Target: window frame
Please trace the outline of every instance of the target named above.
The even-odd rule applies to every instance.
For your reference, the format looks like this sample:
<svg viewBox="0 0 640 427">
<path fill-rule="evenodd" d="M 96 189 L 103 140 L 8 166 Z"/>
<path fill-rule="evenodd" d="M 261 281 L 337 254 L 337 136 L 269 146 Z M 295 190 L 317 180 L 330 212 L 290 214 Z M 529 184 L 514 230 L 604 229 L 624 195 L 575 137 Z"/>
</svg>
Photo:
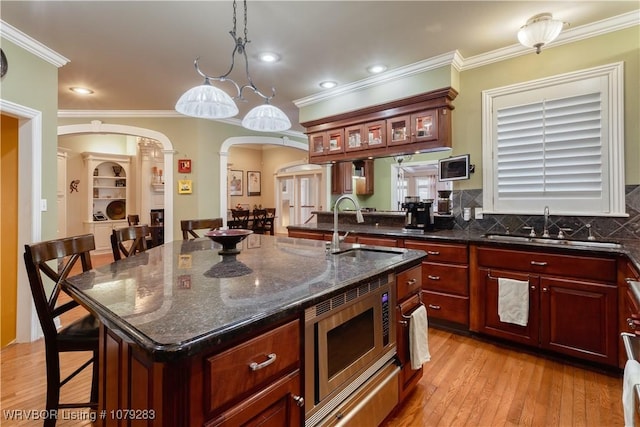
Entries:
<svg viewBox="0 0 640 427">
<path fill-rule="evenodd" d="M 564 207 L 557 201 L 554 207 L 554 200 L 541 198 L 538 201 L 540 206 L 548 206 L 555 215 L 626 217 L 624 178 L 624 98 L 623 61 L 601 66 L 483 91 L 482 96 L 483 201 L 484 213 L 503 214 L 540 214 L 537 209 L 533 212 L 531 208 L 518 209 L 501 207 L 498 199 L 496 164 L 497 141 L 494 139 L 496 123 L 494 109 L 494 105 L 499 98 L 521 94 L 525 97 L 530 96 L 533 91 L 596 78 L 603 78 L 607 93 L 600 92 L 607 99 L 603 103 L 602 117 L 607 127 L 603 132 L 602 147 L 607 152 L 603 156 L 609 183 L 602 190 L 608 200 L 608 211 L 577 209 L 571 210 Z"/>
</svg>

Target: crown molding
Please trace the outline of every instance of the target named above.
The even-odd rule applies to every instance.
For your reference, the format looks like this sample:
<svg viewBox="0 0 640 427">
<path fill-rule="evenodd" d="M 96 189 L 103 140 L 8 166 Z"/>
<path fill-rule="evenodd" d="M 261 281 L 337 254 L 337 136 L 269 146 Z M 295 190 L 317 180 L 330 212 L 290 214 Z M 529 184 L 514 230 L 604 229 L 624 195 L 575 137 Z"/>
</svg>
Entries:
<svg viewBox="0 0 640 427">
<path fill-rule="evenodd" d="M 502 61 L 519 56 L 530 54 L 533 50 L 518 43 L 502 48 L 467 58 L 463 57 L 458 51 L 451 52 L 402 67 L 349 84 L 292 101 L 298 108 L 315 104 L 322 101 L 369 87 L 379 85 L 389 81 L 438 68 L 442 66 L 450 65 L 458 71 L 464 71 Z M 543 49 L 547 49 L 635 26 L 640 25 L 640 9 L 610 18 L 563 31 L 557 39 Z"/>
<path fill-rule="evenodd" d="M 56 52 L 19 30 L 2 20 L 0 20 L 0 37 L 1 37 L 15 44 L 21 48 L 46 61 L 59 68 L 67 64 L 70 60 Z"/>
<path fill-rule="evenodd" d="M 373 76 L 351 83 L 339 86 L 334 89 L 322 92 L 292 101 L 296 106 L 300 108 L 342 95 L 355 92 L 369 87 L 376 86 L 399 79 L 452 64 L 459 56 L 456 50 L 431 58 L 391 70 L 381 74 Z"/>
<path fill-rule="evenodd" d="M 173 110 L 58 110 L 58 118 L 85 118 L 89 119 L 102 118 L 189 118 Z M 288 130 L 275 133 L 297 138 L 306 139 L 306 135 L 301 132 L 291 130 Z M 211 120 L 228 124 L 239 127 L 242 127 L 240 119 L 234 118 Z"/>
</svg>

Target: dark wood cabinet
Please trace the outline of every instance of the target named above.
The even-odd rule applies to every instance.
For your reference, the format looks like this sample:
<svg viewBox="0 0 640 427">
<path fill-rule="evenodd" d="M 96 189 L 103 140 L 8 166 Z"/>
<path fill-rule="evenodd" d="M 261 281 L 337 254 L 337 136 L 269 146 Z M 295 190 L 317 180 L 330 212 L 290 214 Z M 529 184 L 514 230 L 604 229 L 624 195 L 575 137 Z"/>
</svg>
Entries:
<svg viewBox="0 0 640 427">
<path fill-rule="evenodd" d="M 343 129 L 333 129 L 335 130 L 314 133 L 309 135 L 309 154 L 311 159 L 315 157 L 340 154 L 344 152 L 344 133 Z"/>
<path fill-rule="evenodd" d="M 412 312 L 422 304 L 420 297 L 422 282 L 421 266 L 418 266 L 403 272 L 397 275 L 396 286 L 397 303 L 396 316 L 398 323 L 396 330 L 397 357 L 401 367 L 399 385 L 399 399 L 401 403 L 413 389 L 423 374 L 423 367 L 417 370 L 413 370 L 410 363 L 409 340 L 409 325 L 408 320 Z"/>
<path fill-rule="evenodd" d="M 309 162 L 314 163 L 323 163 L 410 154 L 431 151 L 451 146 L 451 112 L 454 108 L 451 103 L 458 94 L 452 87 L 438 90 L 395 101 L 329 117 L 301 123 L 306 128 L 309 141 Z"/>
<path fill-rule="evenodd" d="M 387 120 L 387 146 L 393 146 L 437 140 L 438 138 L 438 110 L 428 110 L 408 115 L 404 115 Z"/>
<path fill-rule="evenodd" d="M 353 162 L 355 170 L 355 193 L 358 195 L 370 195 L 374 194 L 374 159 L 368 159 L 366 160 L 359 160 Z"/>
<path fill-rule="evenodd" d="M 427 308 L 429 319 L 459 329 L 468 329 L 469 323 L 469 280 L 468 276 L 469 266 L 468 245 L 456 243 L 438 243 L 429 241 L 405 240 L 404 244 L 405 248 L 423 250 L 427 253 L 427 257 L 422 263 L 423 299 Z"/>
<path fill-rule="evenodd" d="M 338 163 L 334 163 L 331 168 L 332 184 L 332 194 L 351 194 L 353 191 L 353 166 L 352 162 L 340 162 Z"/>
<path fill-rule="evenodd" d="M 473 247 L 478 265 L 472 285 L 472 296 L 476 297 L 476 311 L 472 318 L 471 330 L 595 362 L 616 366 L 618 362 L 617 335 L 617 312 L 616 259 L 479 247 Z M 526 327 L 501 321 L 498 315 L 499 278 L 522 280 L 528 282 L 529 315 Z"/>
</svg>

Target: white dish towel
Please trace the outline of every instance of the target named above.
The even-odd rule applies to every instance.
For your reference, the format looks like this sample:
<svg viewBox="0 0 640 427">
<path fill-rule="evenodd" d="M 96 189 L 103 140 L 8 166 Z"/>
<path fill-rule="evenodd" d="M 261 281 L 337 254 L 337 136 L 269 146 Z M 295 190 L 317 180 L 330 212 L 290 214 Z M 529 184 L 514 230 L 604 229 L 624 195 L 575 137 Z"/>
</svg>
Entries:
<svg viewBox="0 0 640 427">
<path fill-rule="evenodd" d="M 624 371 L 622 399 L 624 414 L 625 427 L 634 427 L 635 421 L 636 400 L 635 395 L 635 385 L 640 383 L 640 363 L 635 360 L 631 359 L 626 362 Z"/>
<path fill-rule="evenodd" d="M 409 322 L 409 341 L 411 366 L 413 370 L 417 370 L 421 368 L 422 364 L 429 361 L 431 357 L 429 350 L 428 339 L 428 325 L 427 312 L 425 306 L 421 305 L 412 312 Z"/>
<path fill-rule="evenodd" d="M 522 326 L 527 326 L 529 314 L 529 287 L 528 281 L 524 281 L 505 278 L 498 278 L 498 314 L 501 322 L 510 323 Z"/>
</svg>

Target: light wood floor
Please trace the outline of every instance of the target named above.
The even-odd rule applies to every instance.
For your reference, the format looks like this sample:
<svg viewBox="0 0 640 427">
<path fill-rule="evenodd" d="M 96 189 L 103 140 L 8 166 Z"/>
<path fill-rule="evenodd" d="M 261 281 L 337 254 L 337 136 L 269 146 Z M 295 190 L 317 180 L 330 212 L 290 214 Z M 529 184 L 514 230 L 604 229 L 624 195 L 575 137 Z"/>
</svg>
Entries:
<svg viewBox="0 0 640 427">
<path fill-rule="evenodd" d="M 425 365 L 424 376 L 400 412 L 388 420 L 383 427 L 452 426 L 538 426 L 542 427 L 563 426 L 600 426 L 612 427 L 624 425 L 621 404 L 622 384 L 621 375 L 601 373 L 521 352 L 493 343 L 432 328 L 429 332 L 429 342 L 432 359 Z M 45 396 L 45 361 L 43 340 L 32 343 L 12 344 L 0 350 L 0 426 L 40 426 L 43 422 L 34 420 L 8 421 L 6 410 L 40 410 L 44 408 Z M 62 400 L 85 400 L 89 395 L 90 376 L 88 371 L 62 388 Z M 75 365 L 89 355 L 65 354 L 62 362 L 63 366 Z M 58 421 L 58 426 L 90 426 L 91 421 L 66 419 Z M 66 417 L 87 417 L 89 412 L 81 410 L 67 410 Z M 94 256 L 94 266 L 111 261 L 111 257 Z"/>
</svg>

